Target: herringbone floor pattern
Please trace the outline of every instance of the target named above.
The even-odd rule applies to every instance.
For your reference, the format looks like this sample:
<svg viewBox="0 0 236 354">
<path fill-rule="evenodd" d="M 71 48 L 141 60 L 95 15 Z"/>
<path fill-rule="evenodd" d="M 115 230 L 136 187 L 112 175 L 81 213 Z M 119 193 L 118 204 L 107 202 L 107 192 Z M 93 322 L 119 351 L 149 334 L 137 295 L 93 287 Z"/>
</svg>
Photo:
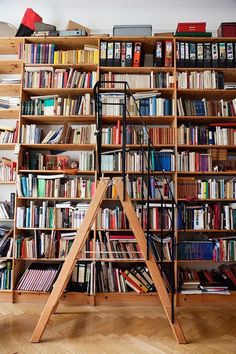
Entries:
<svg viewBox="0 0 236 354">
<path fill-rule="evenodd" d="M 60 306 L 57 314 L 52 317 L 43 337 L 43 342 L 36 344 L 31 344 L 30 339 L 34 328 L 44 305 L 26 304 L 0 304 L 0 324 L 1 328 L 0 343 L 0 354 L 34 354 L 38 353 L 47 354 L 70 354 L 74 353 L 83 354 L 151 354 L 161 353 L 212 354 L 231 354 L 236 353 L 236 309 L 231 307 L 208 307 L 182 308 L 178 309 L 180 321 L 189 344 L 180 346 L 176 343 L 167 320 L 160 306 L 150 307 L 88 307 Z"/>
</svg>

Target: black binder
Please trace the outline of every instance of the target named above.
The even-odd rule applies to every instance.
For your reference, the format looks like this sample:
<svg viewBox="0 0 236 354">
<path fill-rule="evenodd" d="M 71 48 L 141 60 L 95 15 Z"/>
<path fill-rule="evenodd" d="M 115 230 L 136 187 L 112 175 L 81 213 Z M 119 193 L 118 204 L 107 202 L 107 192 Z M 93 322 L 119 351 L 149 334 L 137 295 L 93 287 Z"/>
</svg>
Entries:
<svg viewBox="0 0 236 354">
<path fill-rule="evenodd" d="M 234 59 L 235 61 L 234 54 L 234 43 L 230 42 L 227 42 L 226 45 L 226 53 L 227 67 L 232 68 L 234 67 Z"/>
<path fill-rule="evenodd" d="M 222 67 L 226 67 L 226 43 L 221 42 L 220 44 L 219 42 L 219 66 Z"/>
<path fill-rule="evenodd" d="M 194 42 L 190 42 L 189 45 L 189 55 L 190 67 L 196 67 L 196 43 Z"/>
<path fill-rule="evenodd" d="M 212 53 L 212 67 L 219 67 L 219 50 L 218 43 L 212 43 L 211 51 Z"/>
<path fill-rule="evenodd" d="M 132 66 L 133 58 L 133 44 L 131 42 L 127 42 L 126 45 L 125 63 L 125 66 L 128 67 Z"/>
<path fill-rule="evenodd" d="M 180 42 L 180 67 L 185 67 L 185 44 L 184 42 Z"/>
<path fill-rule="evenodd" d="M 199 43 L 198 41 L 197 46 L 197 67 L 203 67 L 204 65 L 204 54 L 203 43 Z"/>
<path fill-rule="evenodd" d="M 190 66 L 190 62 L 189 49 L 189 42 L 185 42 L 185 67 L 189 67 Z"/>
<path fill-rule="evenodd" d="M 107 66 L 114 66 L 114 43 L 112 42 L 108 42 L 107 45 Z"/>
<path fill-rule="evenodd" d="M 160 67 L 163 66 L 163 43 L 161 41 L 157 41 L 159 42 L 156 42 L 154 58 L 154 62 L 156 67 Z"/>
<path fill-rule="evenodd" d="M 204 67 L 211 67 L 211 43 L 206 42 L 205 44 L 204 42 Z"/>
<path fill-rule="evenodd" d="M 106 66 L 107 64 L 107 42 L 102 41 L 100 47 L 101 47 L 100 50 L 100 65 L 102 66 Z"/>
<path fill-rule="evenodd" d="M 180 42 L 177 41 L 176 44 L 176 66 L 179 67 L 180 67 Z"/>
<path fill-rule="evenodd" d="M 119 66 L 117 67 L 121 66 L 121 43 L 119 42 L 115 42 L 114 45 L 114 66 Z"/>
</svg>

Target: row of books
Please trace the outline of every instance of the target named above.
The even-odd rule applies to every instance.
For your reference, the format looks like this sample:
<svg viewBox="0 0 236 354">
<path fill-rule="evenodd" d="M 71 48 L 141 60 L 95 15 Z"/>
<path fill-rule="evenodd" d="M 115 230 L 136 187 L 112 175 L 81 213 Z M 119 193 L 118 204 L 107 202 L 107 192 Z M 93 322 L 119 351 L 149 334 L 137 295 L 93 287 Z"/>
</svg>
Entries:
<svg viewBox="0 0 236 354">
<path fill-rule="evenodd" d="M 9 202 L 5 201 L 6 202 L 0 202 L 0 219 L 12 219 L 14 218 L 15 200 L 15 193 L 10 193 L 10 200 Z"/>
<path fill-rule="evenodd" d="M 13 143 L 17 143 L 18 139 L 19 122 L 17 121 L 15 127 L 0 126 L 0 144 Z"/>
<path fill-rule="evenodd" d="M 148 98 L 143 98 L 138 100 L 134 100 L 133 97 L 127 99 L 127 106 L 130 116 L 135 116 L 139 115 L 139 113 L 143 116 L 165 116 L 174 115 L 174 100 L 166 98 L 159 98 L 155 95 L 154 97 Z M 106 95 L 103 94 L 102 101 L 104 103 L 102 109 L 102 115 L 120 116 L 124 115 L 123 114 L 123 109 L 121 105 L 123 101 L 123 96 L 121 99 L 120 94 L 116 94 L 112 94 Z"/>
<path fill-rule="evenodd" d="M 36 230 L 34 230 L 34 234 L 29 236 L 21 236 L 15 240 L 15 258 L 31 258 L 58 259 L 65 258 L 68 254 L 72 244 L 76 236 L 76 232 L 62 232 L 53 230 L 49 233 Z M 93 241 L 89 237 L 86 241 L 85 246 L 80 255 L 81 259 L 89 258 L 93 258 Z"/>
<path fill-rule="evenodd" d="M 210 178 L 206 180 L 201 180 L 194 177 L 178 177 L 178 198 L 195 199 L 236 199 L 236 178 L 228 178 L 224 179 L 222 178 L 218 179 L 214 179 Z"/>
<path fill-rule="evenodd" d="M 10 160 L 10 159 L 5 157 L 1 157 L 0 160 L 0 181 L 2 182 L 6 182 L 15 181 L 16 179 L 16 169 L 17 163 L 14 161 Z"/>
<path fill-rule="evenodd" d="M 0 290 L 9 290 L 13 289 L 13 279 L 12 262 L 10 261 L 2 261 L 1 259 L 0 264 Z"/>
<path fill-rule="evenodd" d="M 55 206 L 50 206 L 48 201 L 43 201 L 42 204 L 38 204 L 34 201 L 30 201 L 29 206 L 21 206 L 17 207 L 16 214 L 16 227 L 19 228 L 74 228 L 76 229 L 80 227 L 82 223 L 88 209 L 89 204 L 85 203 L 81 203 L 74 206 L 69 202 L 59 203 L 55 204 Z"/>
<path fill-rule="evenodd" d="M 204 98 L 199 100 L 184 100 L 180 97 L 177 101 L 177 110 L 179 116 L 215 116 L 222 117 L 226 116 L 228 117 L 236 115 L 236 98 L 228 101 L 223 99 L 215 101 L 216 100 L 209 101 Z"/>
<path fill-rule="evenodd" d="M 160 67 L 162 66 L 169 67 L 173 66 L 173 42 L 170 40 L 163 41 L 156 41 L 154 49 L 150 59 L 146 57 L 148 53 L 144 53 L 142 47 L 142 42 L 123 42 L 115 41 L 117 42 L 109 41 L 110 42 L 104 41 L 101 42 L 100 57 L 100 66 L 116 66 L 127 67 L 134 66 L 132 67 L 147 66 L 155 66 Z"/>
<path fill-rule="evenodd" d="M 17 284 L 16 290 L 35 291 L 42 292 L 49 292 L 52 288 L 53 284 L 58 276 L 60 268 L 59 264 L 36 263 L 32 263 L 25 271 L 22 275 Z"/>
<path fill-rule="evenodd" d="M 28 64 L 83 64 L 81 63 L 90 64 L 98 64 L 99 60 L 99 52 L 97 48 L 92 46 L 85 45 L 83 49 L 61 50 L 56 50 L 55 44 L 50 44 L 48 43 L 44 44 L 31 43 L 25 44 L 24 53 L 24 62 Z"/>
<path fill-rule="evenodd" d="M 223 205 L 219 203 L 214 203 L 212 204 L 203 204 L 187 205 L 183 204 L 178 206 L 179 210 L 178 221 L 178 225 L 179 229 L 209 230 L 234 230 L 236 226 L 236 204 L 233 203 L 229 204 Z"/>
<path fill-rule="evenodd" d="M 216 168 L 218 164 L 220 168 L 225 171 L 228 170 L 234 170 L 235 163 L 236 161 L 235 159 L 226 161 L 225 162 L 223 157 L 218 159 L 218 161 L 214 161 L 214 156 L 210 153 L 201 153 L 197 152 L 181 151 L 183 152 L 178 152 L 177 157 L 177 170 L 180 172 L 208 172 L 213 171 L 215 172 L 220 171 Z"/>
<path fill-rule="evenodd" d="M 149 199 L 161 199 L 161 197 L 164 199 L 171 199 L 171 193 L 173 193 L 173 185 L 174 187 L 173 181 L 155 177 L 150 177 L 148 182 L 147 178 L 138 176 L 126 176 L 126 189 L 130 197 L 136 199 L 142 199 L 142 197 L 147 200 L 148 194 L 149 189 Z M 117 198 L 117 193 L 116 189 L 113 184 L 108 187 L 107 197 L 113 199 Z"/>
<path fill-rule="evenodd" d="M 205 269 L 196 271 L 197 270 L 179 268 L 179 280 L 180 292 L 183 294 L 209 294 L 213 295 L 215 294 L 226 295 L 230 294 L 229 289 L 235 289 L 236 281 L 234 268 L 230 266 L 222 264 L 218 269 L 208 270 Z M 233 284 L 234 279 L 235 277 L 235 285 Z"/>
<path fill-rule="evenodd" d="M 24 88 L 93 88 L 97 80 L 97 73 L 93 71 L 94 72 L 81 72 L 73 68 L 69 69 L 55 69 L 55 71 L 53 67 L 25 67 L 24 78 Z"/>
<path fill-rule="evenodd" d="M 176 61 L 177 67 L 231 67 L 236 67 L 235 54 L 235 50 L 236 43 L 228 42 L 211 43 L 209 42 L 192 42 L 176 41 Z"/>
<path fill-rule="evenodd" d="M 53 170 L 78 169 L 81 171 L 85 171 L 94 170 L 94 152 L 77 152 L 77 160 L 72 160 L 69 156 L 63 155 L 55 155 L 43 154 L 37 151 L 31 151 L 23 151 L 23 160 L 22 169 L 31 170 Z"/>
<path fill-rule="evenodd" d="M 28 144 L 40 144 L 38 143 L 47 144 L 96 144 L 95 130 L 96 130 L 95 124 L 87 125 L 83 125 L 76 127 L 72 128 L 70 124 L 65 123 L 56 130 L 50 130 L 46 133 L 44 133 L 43 129 L 34 124 L 22 125 L 20 129 L 20 142 Z"/>
<path fill-rule="evenodd" d="M 161 170 L 170 171 L 175 171 L 175 157 L 172 150 L 171 151 L 162 149 L 161 151 L 150 151 L 151 157 L 151 163 L 149 167 L 151 171 L 163 171 Z M 125 157 L 126 169 L 128 171 L 138 172 L 142 171 L 147 171 L 148 167 L 147 152 L 139 151 L 141 152 L 128 152 Z M 108 153 L 102 155 L 101 163 L 101 167 L 102 171 L 122 171 L 122 152 L 117 152 L 112 154 Z"/>
<path fill-rule="evenodd" d="M 151 142 L 155 145 L 162 144 L 173 144 L 174 140 L 174 129 L 168 127 L 162 128 L 164 127 L 148 128 L 144 127 L 142 128 L 138 128 L 128 125 L 126 128 L 126 144 L 140 144 L 147 145 L 149 137 Z M 123 128 L 120 124 L 119 119 L 116 126 L 112 126 L 102 129 L 102 143 L 107 145 L 112 144 L 122 144 L 123 139 Z"/>
<path fill-rule="evenodd" d="M 228 238 L 229 239 L 218 239 L 206 241 L 181 241 L 178 245 L 178 259 L 183 260 L 203 260 L 226 261 L 236 261 L 236 241 L 233 237 L 232 239 Z"/>
<path fill-rule="evenodd" d="M 178 144 L 195 145 L 236 145 L 236 128 L 227 128 L 223 126 L 218 125 L 214 126 L 199 126 L 186 125 L 182 124 L 182 125 L 178 127 Z"/>
<path fill-rule="evenodd" d="M 143 228 L 147 229 L 148 225 L 150 229 L 160 229 L 162 224 L 163 229 L 168 229 L 171 227 L 172 215 L 171 210 L 171 205 L 164 203 L 163 210 L 160 204 L 154 203 L 156 204 L 149 204 L 149 210 L 147 213 L 147 206 L 135 205 L 136 214 Z M 127 219 L 125 213 L 121 207 L 117 206 L 115 209 L 107 208 L 100 209 L 98 214 L 97 227 L 100 229 L 129 229 L 129 224 Z M 148 218 L 148 212 L 149 214 L 149 221 Z"/>
<path fill-rule="evenodd" d="M 178 72 L 177 77 L 177 84 L 179 89 L 224 89 L 224 74 L 225 73 L 208 70 L 204 71 L 198 72 L 197 71 L 185 72 Z"/>
<path fill-rule="evenodd" d="M 47 115 L 51 116 L 58 115 L 92 115 L 94 112 L 94 101 L 89 94 L 85 94 L 77 97 L 78 98 L 72 97 L 74 98 L 68 97 L 59 97 L 58 95 L 50 96 L 32 96 L 30 101 L 22 101 L 22 115 L 42 115 L 47 116 Z"/>
<path fill-rule="evenodd" d="M 106 73 L 100 75 L 100 80 L 105 82 L 101 85 L 105 88 L 112 88 L 123 89 L 124 85 L 122 82 L 126 81 L 131 89 L 140 88 L 146 89 L 151 88 L 174 88 L 174 76 L 170 73 L 154 73 L 152 70 L 150 74 L 118 74 L 110 72 Z"/>
<path fill-rule="evenodd" d="M 76 176 L 68 176 L 64 174 L 58 175 L 37 175 L 30 174 L 26 175 L 17 175 L 17 192 L 19 197 L 33 197 L 66 198 L 90 198 L 94 195 L 95 189 L 95 183 L 94 179 Z"/>
</svg>

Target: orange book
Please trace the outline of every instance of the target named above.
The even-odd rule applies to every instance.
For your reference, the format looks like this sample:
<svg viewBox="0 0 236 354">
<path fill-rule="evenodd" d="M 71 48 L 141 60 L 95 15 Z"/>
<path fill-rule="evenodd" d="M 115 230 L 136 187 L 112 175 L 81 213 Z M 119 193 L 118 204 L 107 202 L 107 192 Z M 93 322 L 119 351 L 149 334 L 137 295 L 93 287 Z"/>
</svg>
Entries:
<svg viewBox="0 0 236 354">
<path fill-rule="evenodd" d="M 138 67 L 140 66 L 141 56 L 141 42 L 136 42 L 134 46 L 134 50 L 133 63 L 133 67 Z"/>
</svg>

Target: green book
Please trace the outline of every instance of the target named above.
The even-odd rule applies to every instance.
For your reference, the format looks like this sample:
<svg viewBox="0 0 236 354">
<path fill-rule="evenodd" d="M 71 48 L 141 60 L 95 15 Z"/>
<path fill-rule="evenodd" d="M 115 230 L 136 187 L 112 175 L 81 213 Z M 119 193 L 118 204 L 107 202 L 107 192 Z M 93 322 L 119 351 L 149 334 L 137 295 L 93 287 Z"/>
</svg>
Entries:
<svg viewBox="0 0 236 354">
<path fill-rule="evenodd" d="M 45 179 L 38 179 L 38 197 L 44 197 L 45 195 Z"/>
<path fill-rule="evenodd" d="M 212 32 L 176 32 L 175 35 L 175 37 L 212 37 Z"/>
</svg>

